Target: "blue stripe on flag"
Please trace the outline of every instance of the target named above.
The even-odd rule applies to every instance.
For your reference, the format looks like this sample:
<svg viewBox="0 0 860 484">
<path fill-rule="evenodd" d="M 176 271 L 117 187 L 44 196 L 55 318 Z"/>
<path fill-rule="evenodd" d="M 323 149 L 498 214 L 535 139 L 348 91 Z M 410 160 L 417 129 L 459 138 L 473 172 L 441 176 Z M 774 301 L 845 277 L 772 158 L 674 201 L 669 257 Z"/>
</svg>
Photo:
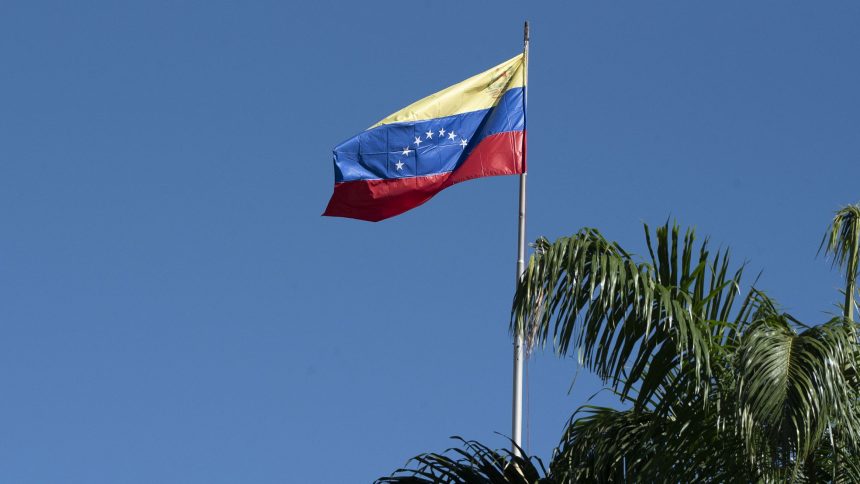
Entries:
<svg viewBox="0 0 860 484">
<path fill-rule="evenodd" d="M 335 182 L 387 179 L 431 175 L 453 171 L 484 138 L 497 133 L 524 130 L 523 88 L 515 88 L 507 91 L 494 108 L 423 121 L 389 124 L 368 130 L 338 145 L 335 150 Z"/>
</svg>

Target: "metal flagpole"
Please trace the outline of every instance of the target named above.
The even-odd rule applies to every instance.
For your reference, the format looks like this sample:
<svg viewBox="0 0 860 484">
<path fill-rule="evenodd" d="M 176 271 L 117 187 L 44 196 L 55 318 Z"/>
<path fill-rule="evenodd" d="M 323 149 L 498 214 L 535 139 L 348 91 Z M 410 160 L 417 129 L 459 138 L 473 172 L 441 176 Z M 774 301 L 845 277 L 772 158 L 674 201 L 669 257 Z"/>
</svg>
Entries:
<svg viewBox="0 0 860 484">
<path fill-rule="evenodd" d="M 521 455 L 519 449 L 522 445 L 522 419 L 523 383 L 524 336 L 516 332 L 514 346 L 513 394 L 512 428 L 513 454 Z M 526 213 L 526 178 L 527 174 L 524 170 L 519 179 L 519 201 L 518 234 L 517 281 L 518 284 L 525 271 L 525 235 Z M 524 117 L 526 116 L 527 85 L 528 69 L 529 37 L 529 25 L 527 20 L 524 25 L 524 89 L 523 93 Z M 522 150 L 524 168 L 526 165 L 526 134 L 524 132 Z M 524 131 L 527 131 L 524 122 Z"/>
</svg>

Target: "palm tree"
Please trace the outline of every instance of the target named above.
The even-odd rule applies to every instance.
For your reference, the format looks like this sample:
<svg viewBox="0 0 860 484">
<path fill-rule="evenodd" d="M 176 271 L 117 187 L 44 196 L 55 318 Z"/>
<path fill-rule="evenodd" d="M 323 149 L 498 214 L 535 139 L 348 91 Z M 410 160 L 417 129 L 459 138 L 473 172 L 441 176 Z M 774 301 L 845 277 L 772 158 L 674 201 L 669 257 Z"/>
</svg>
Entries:
<svg viewBox="0 0 860 484">
<path fill-rule="evenodd" d="M 819 250 L 823 247 L 828 254 L 832 254 L 834 264 L 844 268 L 845 272 L 845 301 L 843 305 L 844 316 L 845 320 L 853 320 L 853 312 L 856 306 L 856 301 L 855 297 L 857 292 L 856 283 L 860 252 L 860 205 L 849 205 L 838 211 L 826 233 Z"/>
<path fill-rule="evenodd" d="M 584 406 L 572 414 L 546 471 L 538 460 L 468 442 L 443 454 L 423 454 L 379 483 L 540 483 L 653 481 L 664 482 L 860 482 L 860 350 L 856 337 L 859 326 L 853 319 L 860 248 L 860 206 L 848 206 L 837 212 L 821 246 L 844 271 L 846 284 L 843 313 L 817 325 L 807 325 L 781 310 L 776 302 L 754 287 L 742 294 L 743 265 L 733 269 L 728 250 L 710 251 L 707 240 L 698 244 L 691 229 L 682 234 L 678 226 L 663 225 L 653 232 L 645 225 L 649 260 L 641 260 L 591 228 L 552 242 L 539 238 L 514 298 L 510 329 L 523 334 L 531 347 L 551 346 L 559 356 L 577 356 L 580 364 L 597 374 L 625 409 Z"/>
</svg>

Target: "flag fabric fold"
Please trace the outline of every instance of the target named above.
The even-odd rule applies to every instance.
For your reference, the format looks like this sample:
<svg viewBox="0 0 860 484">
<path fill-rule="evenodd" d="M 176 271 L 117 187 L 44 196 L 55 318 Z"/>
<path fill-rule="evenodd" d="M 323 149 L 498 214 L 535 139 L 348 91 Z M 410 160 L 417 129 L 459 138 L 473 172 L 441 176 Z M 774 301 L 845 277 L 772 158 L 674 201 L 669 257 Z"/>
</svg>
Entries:
<svg viewBox="0 0 860 484">
<path fill-rule="evenodd" d="M 519 55 L 495 67 L 420 100 L 392 114 L 366 130 L 338 145 L 334 150 L 335 185 L 333 194 L 323 215 L 377 221 L 392 217 L 419 206 L 447 187 L 466 180 L 488 176 L 521 174 L 525 172 L 525 76 L 524 55 Z"/>
</svg>

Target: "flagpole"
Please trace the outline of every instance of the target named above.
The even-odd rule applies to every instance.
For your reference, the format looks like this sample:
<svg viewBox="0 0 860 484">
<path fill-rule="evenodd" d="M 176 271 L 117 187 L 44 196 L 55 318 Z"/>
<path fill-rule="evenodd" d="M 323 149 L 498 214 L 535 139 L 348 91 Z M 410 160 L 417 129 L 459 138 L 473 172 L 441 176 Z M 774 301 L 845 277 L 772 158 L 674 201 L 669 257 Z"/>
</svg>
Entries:
<svg viewBox="0 0 860 484">
<path fill-rule="evenodd" d="M 520 332 L 515 333 L 514 352 L 513 389 L 512 430 L 513 451 L 514 455 L 521 455 L 519 448 L 522 448 L 522 422 L 523 386 L 524 337 Z M 525 168 L 519 178 L 519 200 L 518 233 L 517 284 L 521 279 L 525 270 L 525 235 L 526 213 L 526 173 Z M 524 119 L 525 121 L 526 114 L 529 41 L 529 25 L 527 20 L 524 24 L 524 70 L 523 89 Z M 524 130 L 522 150 L 523 155 L 523 166 L 526 167 L 526 127 L 524 122 Z"/>
</svg>

